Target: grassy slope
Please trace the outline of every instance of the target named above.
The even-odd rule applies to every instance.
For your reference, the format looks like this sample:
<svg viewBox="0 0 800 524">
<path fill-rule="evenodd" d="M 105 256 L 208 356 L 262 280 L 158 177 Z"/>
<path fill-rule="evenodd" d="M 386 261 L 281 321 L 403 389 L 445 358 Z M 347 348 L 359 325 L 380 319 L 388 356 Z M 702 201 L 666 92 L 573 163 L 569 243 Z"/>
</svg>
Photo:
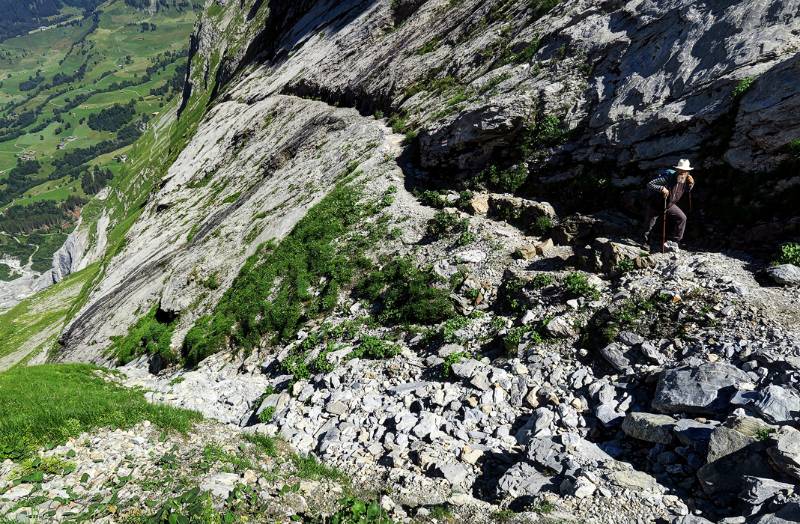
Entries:
<svg viewBox="0 0 800 524">
<path fill-rule="evenodd" d="M 23 457 L 39 447 L 57 445 L 83 432 L 99 427 L 128 427 L 146 419 L 165 429 L 188 431 L 192 422 L 201 419 L 198 414 L 184 410 L 147 403 L 142 391 L 123 388 L 99 376 L 95 368 L 87 365 L 44 365 L 29 367 L 20 367 L 0 374 L 0 459 Z"/>
<path fill-rule="evenodd" d="M 81 297 L 84 287 L 96 275 L 98 268 L 96 264 L 71 276 L 58 284 L 23 301 L 13 308 L 0 316 L 0 371 L 15 364 L 19 361 L 50 348 L 60 332 L 74 303 Z"/>
<path fill-rule="evenodd" d="M 64 177 L 53 180 L 46 179 L 55 171 L 51 161 L 68 151 L 87 147 L 115 137 L 114 133 L 93 130 L 79 121 L 107 107 L 136 100 L 137 115 L 160 113 L 168 103 L 166 98 L 149 94 L 151 89 L 160 87 L 174 75 L 177 68 L 185 59 L 178 59 L 151 77 L 150 81 L 115 91 L 97 93 L 79 106 L 62 115 L 65 124 L 54 122 L 53 108 L 65 106 L 68 99 L 82 93 L 101 91 L 115 83 L 142 79 L 156 57 L 167 51 L 176 52 L 187 48 L 189 34 L 196 16 L 194 12 L 169 10 L 152 15 L 128 7 L 120 0 L 112 0 L 102 6 L 99 26 L 93 31 L 91 21 L 84 21 L 82 26 L 59 27 L 9 40 L 0 44 L 0 108 L 0 118 L 12 113 L 17 114 L 42 106 L 42 114 L 27 129 L 49 122 L 44 130 L 0 143 L 0 185 L 5 172 L 16 165 L 17 155 L 23 151 L 32 151 L 44 166 L 36 176 L 41 183 L 27 191 L 11 204 L 26 204 L 43 200 L 63 201 L 71 195 L 85 196 L 79 181 Z M 71 73 L 87 60 L 89 65 L 85 78 L 37 93 L 19 91 L 19 84 L 40 69 L 47 82 L 57 73 Z M 128 152 L 129 147 L 96 158 L 90 164 L 109 168 L 116 173 L 124 168 L 112 159 L 119 154 Z M 156 25 L 157 31 L 140 32 L 140 23 L 145 21 Z M 67 137 L 74 137 L 62 151 L 57 146 Z M 72 127 L 56 134 L 57 128 L 68 124 Z M 11 110 L 5 106 L 9 101 L 15 104 Z M 64 91 L 47 102 L 47 97 Z"/>
</svg>

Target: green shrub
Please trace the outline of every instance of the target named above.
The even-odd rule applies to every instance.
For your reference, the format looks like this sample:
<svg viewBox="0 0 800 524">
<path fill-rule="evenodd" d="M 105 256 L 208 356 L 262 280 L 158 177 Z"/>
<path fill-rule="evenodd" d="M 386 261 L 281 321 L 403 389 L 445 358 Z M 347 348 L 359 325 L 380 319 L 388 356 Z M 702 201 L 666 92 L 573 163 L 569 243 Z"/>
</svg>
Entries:
<svg viewBox="0 0 800 524">
<path fill-rule="evenodd" d="M 752 86 L 755 81 L 755 77 L 746 77 L 739 80 L 732 93 L 733 98 L 741 98 Z"/>
<path fill-rule="evenodd" d="M 466 219 L 461 219 L 456 213 L 452 213 L 445 211 L 440 211 L 435 214 L 433 218 L 428 221 L 427 228 L 427 233 L 434 238 L 440 238 L 444 235 L 449 234 L 459 234 L 468 229 L 469 221 Z"/>
<path fill-rule="evenodd" d="M 531 281 L 531 287 L 535 289 L 541 289 L 548 286 L 553 284 L 555 280 L 550 274 L 540 273 L 535 275 Z"/>
<path fill-rule="evenodd" d="M 616 265 L 614 269 L 619 273 L 626 273 L 635 269 L 635 265 L 634 260 L 626 257 L 621 259 Z"/>
<path fill-rule="evenodd" d="M 469 318 L 464 316 L 458 315 L 444 322 L 441 327 L 440 332 L 440 338 L 443 343 L 454 343 L 459 341 L 455 333 L 465 327 L 469 324 Z"/>
<path fill-rule="evenodd" d="M 789 153 L 799 158 L 800 158 L 800 138 L 788 142 L 785 147 L 788 152 Z"/>
<path fill-rule="evenodd" d="M 796 243 L 788 243 L 781 246 L 778 256 L 775 262 L 777 264 L 792 264 L 800 267 L 800 244 Z"/>
<path fill-rule="evenodd" d="M 339 185 L 308 212 L 280 244 L 266 243 L 246 262 L 231 287 L 223 296 L 211 315 L 201 317 L 189 331 L 184 341 L 183 352 L 187 365 L 193 365 L 230 344 L 249 351 L 264 335 L 270 334 L 277 340 L 287 340 L 295 335 L 305 321 L 335 307 L 340 290 L 355 278 L 356 270 L 367 265 L 363 253 L 368 243 L 366 239 L 348 235 L 353 225 L 363 220 L 366 215 L 377 213 L 379 205 L 360 205 L 361 189 L 346 185 Z"/>
<path fill-rule="evenodd" d="M 275 406 L 267 406 L 259 415 L 259 421 L 263 423 L 269 423 L 272 419 L 275 413 Z"/>
<path fill-rule="evenodd" d="M 157 308 L 155 305 L 147 314 L 142 317 L 129 329 L 129 333 L 122 337 L 112 337 L 112 344 L 108 351 L 114 356 L 119 364 L 125 364 L 144 354 L 152 356 L 160 356 L 165 363 L 170 363 L 176 361 L 177 357 L 170 347 L 170 343 L 175 327 L 175 319 L 166 321 L 157 319 Z"/>
<path fill-rule="evenodd" d="M 202 281 L 202 285 L 208 289 L 213 290 L 218 289 L 220 285 L 218 279 L 216 272 L 204 280 Z"/>
<path fill-rule="evenodd" d="M 368 501 L 349 495 L 339 501 L 340 509 L 329 518 L 316 519 L 306 520 L 312 524 L 392 524 L 392 522 L 383 510 L 377 501 Z"/>
<path fill-rule="evenodd" d="M 528 174 L 528 170 L 527 166 L 524 162 L 505 170 L 500 170 L 497 166 L 493 165 L 479 174 L 472 182 L 472 184 L 492 190 L 513 193 L 522 187 L 527 180 Z"/>
<path fill-rule="evenodd" d="M 565 291 L 568 297 L 574 298 L 584 297 L 595 301 L 600 295 L 599 289 L 597 289 L 588 282 L 588 278 L 584 273 L 574 272 L 567 275 L 564 280 L 563 283 Z"/>
<path fill-rule="evenodd" d="M 394 357 L 399 353 L 399 348 L 393 344 L 384 341 L 372 336 L 365 336 L 360 345 L 353 350 L 348 356 L 348 358 L 359 358 L 376 360 Z"/>
<path fill-rule="evenodd" d="M 455 311 L 447 290 L 436 287 L 437 277 L 428 269 L 424 270 L 417 268 L 409 257 L 399 257 L 393 259 L 381 268 L 372 272 L 359 282 L 354 290 L 356 296 L 375 302 L 379 302 L 380 310 L 378 318 L 381 322 L 389 324 L 403 323 L 434 324 L 454 317 Z"/>
<path fill-rule="evenodd" d="M 447 201 L 443 195 L 439 191 L 429 190 L 425 190 L 417 196 L 421 204 L 439 209 L 447 207 Z"/>
<path fill-rule="evenodd" d="M 549 216 L 543 215 L 538 217 L 537 217 L 534 223 L 531 228 L 533 233 L 538 236 L 544 236 L 550 233 L 553 227 L 553 221 Z"/>
<path fill-rule="evenodd" d="M 449 379 L 452 375 L 452 366 L 471 356 L 469 352 L 454 352 L 445 357 L 442 366 L 442 379 Z"/>
<path fill-rule="evenodd" d="M 521 326 L 510 329 L 502 341 L 508 354 L 515 356 L 523 339 L 526 334 L 530 334 L 530 338 L 532 342 L 538 344 L 544 341 L 544 337 L 540 334 L 539 329 L 544 325 L 539 325 Z"/>
</svg>

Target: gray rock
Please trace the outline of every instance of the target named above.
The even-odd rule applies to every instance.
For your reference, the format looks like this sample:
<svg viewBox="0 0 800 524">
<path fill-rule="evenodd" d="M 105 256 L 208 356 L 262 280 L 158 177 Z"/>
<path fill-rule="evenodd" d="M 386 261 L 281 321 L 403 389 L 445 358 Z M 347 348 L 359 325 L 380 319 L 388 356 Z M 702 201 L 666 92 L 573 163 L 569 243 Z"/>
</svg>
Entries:
<svg viewBox="0 0 800 524">
<path fill-rule="evenodd" d="M 611 403 L 600 404 L 595 407 L 594 413 L 598 420 L 602 423 L 604 427 L 611 427 L 617 425 L 624 421 L 625 414 L 616 410 L 617 405 L 616 401 Z"/>
<path fill-rule="evenodd" d="M 783 264 L 771 267 L 766 270 L 767 275 L 777 284 L 789 286 L 790 285 L 800 285 L 800 268 L 792 264 Z"/>
<path fill-rule="evenodd" d="M 652 404 L 653 408 L 664 413 L 691 413 L 715 415 L 724 414 L 728 409 L 729 402 L 739 386 L 750 382 L 750 378 L 746 373 L 727 363 L 705 363 L 695 367 L 689 366 L 667 370 L 661 373 Z"/>
<path fill-rule="evenodd" d="M 498 481 L 497 489 L 499 497 L 513 497 L 532 496 L 536 495 L 545 489 L 551 486 L 551 478 L 541 473 L 532 465 L 523 462 L 519 462 L 508 469 Z"/>
<path fill-rule="evenodd" d="M 554 474 L 560 474 L 563 470 L 563 447 L 551 437 L 539 437 L 531 439 L 527 447 L 526 454 L 529 461 L 546 471 L 552 472 Z"/>
<path fill-rule="evenodd" d="M 777 469 L 797 479 L 800 479 L 800 432 L 792 427 L 788 426 L 783 426 L 772 437 L 776 443 L 767 450 L 768 455 Z"/>
<path fill-rule="evenodd" d="M 555 337 L 566 338 L 577 336 L 578 332 L 573 323 L 568 316 L 560 316 L 551 320 L 547 325 L 546 329 L 549 334 Z"/>
<path fill-rule="evenodd" d="M 794 392 L 788 389 L 775 385 L 769 385 L 755 395 L 752 402 L 748 403 L 748 407 L 768 422 L 778 424 L 783 423 L 787 423 L 795 421 L 800 413 L 800 397 Z"/>
<path fill-rule="evenodd" d="M 756 442 L 756 438 L 750 435 L 745 434 L 731 428 L 720 426 L 713 431 L 709 440 L 707 462 L 713 462 L 721 458 L 736 452 Z"/>
<path fill-rule="evenodd" d="M 756 524 L 794 524 L 800 521 L 800 503 L 796 502 L 788 502 L 776 512 L 772 514 L 763 515 L 753 522 Z"/>
<path fill-rule="evenodd" d="M 724 495 L 729 496 L 738 495 L 744 487 L 744 476 L 770 477 L 774 473 L 767 463 L 765 451 L 767 445 L 759 437 L 761 429 L 767 427 L 761 420 L 745 416 L 735 416 L 727 419 L 723 425 L 714 429 L 709 442 L 708 463 L 697 470 L 697 476 L 704 491 L 711 495 Z"/>
<path fill-rule="evenodd" d="M 684 446 L 688 446 L 704 456 L 707 454 L 708 444 L 715 427 L 715 424 L 704 423 L 691 419 L 679 419 L 673 430 L 678 439 Z"/>
<path fill-rule="evenodd" d="M 640 412 L 631 412 L 626 416 L 621 429 L 628 435 L 637 439 L 653 443 L 670 444 L 673 439 L 672 431 L 677 421 L 671 417 L 664 415 L 655 414 Z"/>
<path fill-rule="evenodd" d="M 631 362 L 625 354 L 625 348 L 617 343 L 611 343 L 599 350 L 602 357 L 618 371 L 625 372 L 631 368 Z"/>
<path fill-rule="evenodd" d="M 786 493 L 795 489 L 793 484 L 781 482 L 768 478 L 763 478 L 750 476 L 746 476 L 744 488 L 741 497 L 751 505 L 760 505 L 776 496 L 778 493 Z"/>
<path fill-rule="evenodd" d="M 644 338 L 636 333 L 629 331 L 622 331 L 618 334 L 617 339 L 618 341 L 628 346 L 633 346 L 641 344 L 644 342 Z"/>
<path fill-rule="evenodd" d="M 468 379 L 472 377 L 480 363 L 473 359 L 465 359 L 461 361 L 452 365 L 452 371 L 454 375 L 460 378 L 464 379 Z"/>
<path fill-rule="evenodd" d="M 449 482 L 453 485 L 460 485 L 465 482 L 470 473 L 470 470 L 462 464 L 456 463 L 446 463 L 437 465 L 437 471 Z"/>
<path fill-rule="evenodd" d="M 342 415 L 347 412 L 348 408 L 347 404 L 339 400 L 335 400 L 330 402 L 326 405 L 325 410 L 329 413 L 336 415 Z"/>
<path fill-rule="evenodd" d="M 472 377 L 469 382 L 472 386 L 482 391 L 488 390 L 491 386 L 491 382 L 490 382 L 486 373 L 479 372 Z"/>
<path fill-rule="evenodd" d="M 222 472 L 210 475 L 202 480 L 199 486 L 201 490 L 210 492 L 213 497 L 220 499 L 225 500 L 232 491 L 240 479 L 239 474 L 231 473 Z"/>
</svg>

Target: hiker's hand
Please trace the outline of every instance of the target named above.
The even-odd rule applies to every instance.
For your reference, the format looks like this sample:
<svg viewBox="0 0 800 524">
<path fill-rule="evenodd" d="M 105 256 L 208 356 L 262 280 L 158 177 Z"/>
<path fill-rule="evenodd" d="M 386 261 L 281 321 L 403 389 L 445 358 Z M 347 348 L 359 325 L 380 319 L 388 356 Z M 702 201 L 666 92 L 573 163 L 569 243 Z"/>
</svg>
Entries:
<svg viewBox="0 0 800 524">
<path fill-rule="evenodd" d="M 668 197 L 670 193 L 668 188 L 664 187 L 662 187 L 661 190 L 662 195 L 666 198 Z"/>
<path fill-rule="evenodd" d="M 693 187 L 695 183 L 693 177 L 690 175 L 687 176 L 687 181 L 689 189 L 691 190 Z"/>
</svg>

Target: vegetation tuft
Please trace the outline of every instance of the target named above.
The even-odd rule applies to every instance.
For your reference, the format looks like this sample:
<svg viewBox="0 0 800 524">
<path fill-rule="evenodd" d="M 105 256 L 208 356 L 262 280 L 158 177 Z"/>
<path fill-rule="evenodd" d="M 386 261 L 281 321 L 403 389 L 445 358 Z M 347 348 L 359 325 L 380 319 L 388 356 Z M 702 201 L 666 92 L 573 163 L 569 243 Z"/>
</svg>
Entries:
<svg viewBox="0 0 800 524">
<path fill-rule="evenodd" d="M 171 339 L 174 332 L 176 319 L 172 318 L 167 320 L 159 318 L 158 309 L 155 305 L 149 312 L 138 320 L 130 329 L 128 334 L 123 337 L 112 337 L 112 344 L 108 351 L 114 356 L 119 364 L 125 364 L 142 355 L 157 356 L 161 358 L 163 363 L 173 363 L 177 358 L 170 346 Z"/>
<path fill-rule="evenodd" d="M 600 291 L 588 282 L 588 278 L 586 274 L 578 272 L 574 272 L 567 275 L 564 279 L 563 283 L 566 294 L 570 298 L 576 298 L 583 297 L 588 299 L 595 300 L 600 296 Z"/>
<path fill-rule="evenodd" d="M 432 324 L 444 321 L 455 315 L 455 310 L 449 296 L 450 290 L 437 286 L 439 278 L 429 269 L 419 269 L 409 257 L 399 257 L 391 260 L 380 268 L 373 271 L 360 281 L 354 290 L 355 295 L 377 304 L 379 309 L 378 320 L 386 324 L 410 323 L 421 324 Z"/>
<path fill-rule="evenodd" d="M 792 243 L 785 243 L 781 246 L 777 257 L 775 261 L 776 264 L 792 264 L 796 266 L 800 266 L 800 243 Z"/>
<path fill-rule="evenodd" d="M 264 335 L 271 334 L 278 340 L 285 340 L 295 335 L 304 321 L 334 308 L 341 290 L 353 280 L 357 269 L 369 266 L 363 254 L 365 245 L 348 236 L 352 226 L 377 210 L 372 207 L 360 204 L 361 190 L 351 185 L 340 185 L 312 209 L 308 213 L 279 245 L 268 243 L 262 246 L 246 263 L 230 288 L 224 295 L 212 314 L 201 317 L 188 333 L 184 342 L 183 355 L 188 365 L 194 365 L 206 357 L 223 349 L 229 344 L 249 351 Z"/>
</svg>

